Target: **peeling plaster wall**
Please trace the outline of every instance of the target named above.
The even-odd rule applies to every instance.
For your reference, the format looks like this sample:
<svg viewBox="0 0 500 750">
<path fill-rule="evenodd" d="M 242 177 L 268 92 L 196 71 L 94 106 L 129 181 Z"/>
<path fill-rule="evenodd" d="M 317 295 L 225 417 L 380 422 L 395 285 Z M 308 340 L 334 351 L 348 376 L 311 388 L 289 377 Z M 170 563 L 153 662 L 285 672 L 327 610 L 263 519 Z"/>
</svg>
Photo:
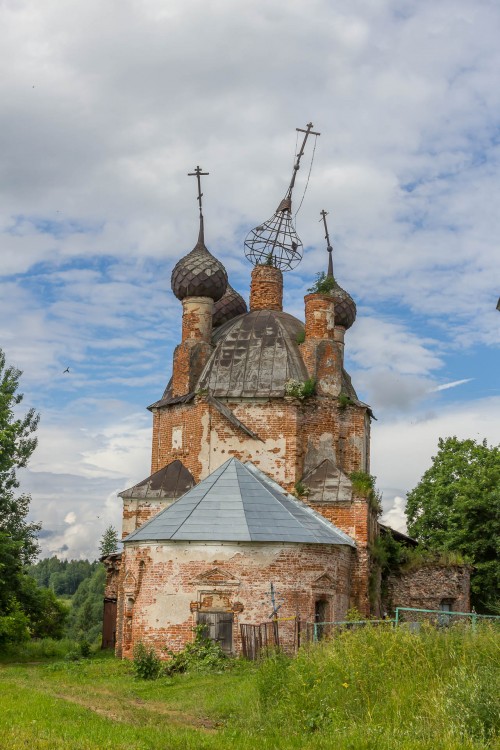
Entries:
<svg viewBox="0 0 500 750">
<path fill-rule="evenodd" d="M 283 601 L 280 617 L 296 617 L 311 621 L 314 617 L 314 605 L 317 597 L 327 601 L 329 619 L 343 619 L 351 601 L 350 583 L 354 552 L 349 546 L 247 543 L 195 543 L 131 544 L 124 551 L 122 563 L 119 611 L 124 614 L 122 631 L 118 635 L 117 654 L 128 658 L 132 657 L 133 645 L 140 640 L 160 651 L 166 646 L 177 651 L 193 638 L 192 629 L 196 623 L 198 609 L 202 610 L 206 604 L 231 610 L 234 614 L 233 645 L 236 654 L 241 650 L 239 623 L 258 623 L 270 620 L 269 586 L 272 580 Z"/>
</svg>

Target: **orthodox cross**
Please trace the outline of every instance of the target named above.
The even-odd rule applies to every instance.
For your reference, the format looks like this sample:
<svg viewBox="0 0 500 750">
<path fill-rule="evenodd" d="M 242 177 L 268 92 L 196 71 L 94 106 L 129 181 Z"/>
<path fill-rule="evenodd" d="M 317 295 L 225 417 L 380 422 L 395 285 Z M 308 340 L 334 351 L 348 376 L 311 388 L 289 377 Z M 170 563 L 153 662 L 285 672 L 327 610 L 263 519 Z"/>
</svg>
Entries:
<svg viewBox="0 0 500 750">
<path fill-rule="evenodd" d="M 312 121 L 305 127 L 308 129 L 296 128 L 296 132 L 301 132 L 305 134 L 303 140 L 300 150 L 297 156 L 295 164 L 293 168 L 293 173 L 290 185 L 288 190 L 287 197 L 290 197 L 294 186 L 297 173 L 300 168 L 300 161 L 304 153 L 305 146 L 309 135 L 321 136 L 321 133 L 312 131 L 313 125 Z"/>
<path fill-rule="evenodd" d="M 329 234 L 326 219 L 328 213 L 323 209 L 320 213 L 324 225 L 325 231 L 325 238 L 327 242 L 327 250 L 329 254 L 328 267 L 327 277 L 333 277 L 333 268 L 332 255 L 333 249 L 330 242 Z"/>
<path fill-rule="evenodd" d="M 202 200 L 203 194 L 201 191 L 201 176 L 209 175 L 209 173 L 204 173 L 198 165 L 193 173 L 188 173 L 188 176 L 197 176 L 198 191 L 198 195 L 197 199 L 199 204 L 199 208 L 200 218 L 201 220 L 203 218 L 202 209 Z"/>
</svg>

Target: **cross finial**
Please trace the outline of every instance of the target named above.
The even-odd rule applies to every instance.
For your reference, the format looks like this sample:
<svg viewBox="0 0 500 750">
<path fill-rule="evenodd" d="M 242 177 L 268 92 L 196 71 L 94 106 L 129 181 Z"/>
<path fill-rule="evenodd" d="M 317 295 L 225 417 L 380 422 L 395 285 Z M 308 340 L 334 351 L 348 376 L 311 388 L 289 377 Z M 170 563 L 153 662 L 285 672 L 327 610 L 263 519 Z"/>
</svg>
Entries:
<svg viewBox="0 0 500 750">
<path fill-rule="evenodd" d="M 327 277 L 333 277 L 333 266 L 332 255 L 333 249 L 330 242 L 329 234 L 326 219 L 328 213 L 323 209 L 320 213 L 321 217 L 320 222 L 322 220 L 324 225 L 325 231 L 325 238 L 327 242 L 327 250 L 329 254 L 328 265 Z"/>
<path fill-rule="evenodd" d="M 201 167 L 197 166 L 193 173 L 188 173 L 188 176 L 197 176 L 198 194 L 197 199 L 199 206 L 199 215 L 200 223 L 199 238 L 198 242 L 204 243 L 204 220 L 202 210 L 202 200 L 203 194 L 201 191 L 201 176 L 206 176 L 210 174 L 207 172 L 203 172 Z"/>
<path fill-rule="evenodd" d="M 198 190 L 198 194 L 197 198 L 199 205 L 200 218 L 202 218 L 202 200 L 203 194 L 201 191 L 201 176 L 205 176 L 210 174 L 207 172 L 203 172 L 201 167 L 197 166 L 193 173 L 188 173 L 188 176 L 196 176 L 197 178 Z"/>
<path fill-rule="evenodd" d="M 291 194 L 294 186 L 297 173 L 300 168 L 300 161 L 304 153 L 305 146 L 308 138 L 310 134 L 313 135 L 318 136 L 322 135 L 318 132 L 311 131 L 314 126 L 312 122 L 307 124 L 306 129 L 296 128 L 296 132 L 301 132 L 305 134 L 303 140 L 299 153 L 297 155 L 296 161 L 294 165 L 292 179 L 288 190 L 287 197 L 289 199 L 291 199 Z"/>
</svg>

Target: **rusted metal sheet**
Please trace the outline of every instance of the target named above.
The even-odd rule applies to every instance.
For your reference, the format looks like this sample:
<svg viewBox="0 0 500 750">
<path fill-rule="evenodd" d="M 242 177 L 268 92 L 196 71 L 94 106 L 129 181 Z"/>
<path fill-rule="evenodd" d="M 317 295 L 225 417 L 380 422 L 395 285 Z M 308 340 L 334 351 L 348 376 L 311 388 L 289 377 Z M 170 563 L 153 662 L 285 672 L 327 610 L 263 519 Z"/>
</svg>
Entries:
<svg viewBox="0 0 500 750">
<path fill-rule="evenodd" d="M 123 498 L 140 499 L 151 498 L 163 498 L 173 500 L 180 497 L 195 485 L 193 476 L 180 460 L 175 460 L 136 485 L 120 493 L 119 496 Z"/>
<path fill-rule="evenodd" d="M 283 397 L 285 392 L 285 383 L 290 379 L 304 381 L 309 377 L 297 344 L 297 335 L 303 331 L 303 323 L 287 313 L 269 310 L 257 310 L 244 315 L 222 326 L 214 335 L 215 350 L 200 377 L 198 388 L 208 390 L 214 397 Z"/>
</svg>

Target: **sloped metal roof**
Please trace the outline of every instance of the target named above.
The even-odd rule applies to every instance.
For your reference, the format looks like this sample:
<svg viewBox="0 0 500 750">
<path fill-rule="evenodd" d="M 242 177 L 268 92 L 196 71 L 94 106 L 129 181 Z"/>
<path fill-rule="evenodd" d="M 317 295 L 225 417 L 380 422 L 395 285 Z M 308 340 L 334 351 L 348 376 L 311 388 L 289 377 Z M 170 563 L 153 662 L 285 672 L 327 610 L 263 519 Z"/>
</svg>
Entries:
<svg viewBox="0 0 500 750">
<path fill-rule="evenodd" d="M 214 397 L 283 397 L 285 392 L 285 383 L 292 378 L 303 382 L 309 377 L 297 344 L 297 335 L 305 329 L 300 321 L 287 313 L 270 310 L 257 310 L 240 316 L 222 326 L 215 333 L 213 338 L 216 348 L 199 379 L 198 388 L 207 389 Z"/>
<path fill-rule="evenodd" d="M 134 541 L 234 541 L 289 542 L 355 546 L 354 541 L 315 511 L 286 493 L 251 464 L 243 464 L 232 457 L 215 471 L 171 505 L 124 539 L 125 544 Z"/>
<path fill-rule="evenodd" d="M 193 476 L 180 460 L 174 460 L 174 461 L 148 477 L 134 486 L 119 493 L 119 497 L 133 499 L 154 499 L 158 498 L 175 500 L 180 497 L 192 487 L 195 483 Z"/>
</svg>

